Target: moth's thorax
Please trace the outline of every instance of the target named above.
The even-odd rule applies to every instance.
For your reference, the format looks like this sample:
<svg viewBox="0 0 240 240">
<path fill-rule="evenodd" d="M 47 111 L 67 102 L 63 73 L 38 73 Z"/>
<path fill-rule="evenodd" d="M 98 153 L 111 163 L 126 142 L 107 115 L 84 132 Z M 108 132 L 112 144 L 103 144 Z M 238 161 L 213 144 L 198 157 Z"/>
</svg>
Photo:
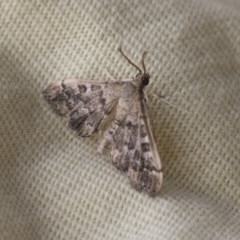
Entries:
<svg viewBox="0 0 240 240">
<path fill-rule="evenodd" d="M 138 73 L 134 79 L 134 81 L 137 87 L 141 89 L 145 87 L 145 86 L 149 84 L 150 75 L 146 73 L 139 73 L 139 75 Z"/>
</svg>

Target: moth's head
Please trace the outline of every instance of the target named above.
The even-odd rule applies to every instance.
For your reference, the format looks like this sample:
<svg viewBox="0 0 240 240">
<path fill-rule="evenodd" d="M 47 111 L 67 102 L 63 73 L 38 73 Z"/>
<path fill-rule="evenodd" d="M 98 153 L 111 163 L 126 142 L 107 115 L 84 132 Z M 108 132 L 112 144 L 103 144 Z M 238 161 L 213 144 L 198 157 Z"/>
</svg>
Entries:
<svg viewBox="0 0 240 240">
<path fill-rule="evenodd" d="M 136 78 L 140 83 L 142 87 L 143 87 L 149 84 L 150 75 L 147 73 L 138 73 L 136 76 Z"/>
<path fill-rule="evenodd" d="M 140 72 L 136 75 L 135 80 L 137 80 L 141 87 L 143 87 L 149 84 L 150 75 L 146 72 L 146 69 L 144 60 L 146 56 L 147 52 L 143 52 L 142 57 L 141 63 L 142 65 L 142 69 L 131 61 L 125 54 L 122 50 L 121 46 L 120 48 L 119 46 L 118 50 L 127 61 L 139 71 Z"/>
</svg>

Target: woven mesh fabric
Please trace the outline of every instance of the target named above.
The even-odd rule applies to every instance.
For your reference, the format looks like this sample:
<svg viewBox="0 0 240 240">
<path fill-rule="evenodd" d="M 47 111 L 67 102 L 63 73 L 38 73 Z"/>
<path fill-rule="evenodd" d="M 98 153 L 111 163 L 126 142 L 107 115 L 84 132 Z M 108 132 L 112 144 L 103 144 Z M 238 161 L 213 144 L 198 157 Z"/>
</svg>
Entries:
<svg viewBox="0 0 240 240">
<path fill-rule="evenodd" d="M 0 240 L 56 239 L 125 240 L 175 240 L 179 239 L 230 240 L 240 239 L 240 109 L 240 5 L 238 1 L 197 0 L 107 1 L 94 0 L 86 1 L 13 1 L 1 0 L 0 29 Z M 120 43 L 128 54 L 138 63 L 144 49 L 149 52 L 146 62 L 148 71 L 151 75 L 150 84 L 146 89 L 156 142 L 164 167 L 164 185 L 161 193 L 157 198 L 152 198 L 131 188 L 127 178 L 113 167 L 108 154 L 101 156 L 97 155 L 98 135 L 85 139 L 76 136 L 67 126 L 67 119 L 61 119 L 52 112 L 41 96 L 41 92 L 47 84 L 71 77 L 78 77 L 83 80 L 108 80 L 108 72 L 117 79 L 133 77 L 137 73 L 130 65 L 126 63 L 116 50 Z M 178 111 L 153 95 L 158 93 L 164 95 L 166 100 L 179 107 Z"/>
</svg>

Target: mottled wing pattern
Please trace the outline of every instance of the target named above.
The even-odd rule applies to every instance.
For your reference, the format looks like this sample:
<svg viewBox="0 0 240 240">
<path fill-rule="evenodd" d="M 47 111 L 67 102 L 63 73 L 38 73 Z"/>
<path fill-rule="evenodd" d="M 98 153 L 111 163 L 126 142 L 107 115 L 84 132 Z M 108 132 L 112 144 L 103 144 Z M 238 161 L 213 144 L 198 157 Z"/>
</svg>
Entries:
<svg viewBox="0 0 240 240">
<path fill-rule="evenodd" d="M 43 92 L 44 97 L 52 107 L 55 112 L 62 116 L 69 115 L 69 127 L 77 131 L 80 136 L 85 137 L 89 136 L 98 130 L 106 116 L 111 112 L 121 94 L 121 91 L 123 83 L 121 82 L 81 82 L 74 79 L 70 79 L 54 84 L 50 84 Z"/>
<path fill-rule="evenodd" d="M 138 91 L 130 98 L 123 98 L 119 99 L 119 104 L 117 108 L 115 118 L 111 125 L 105 132 L 102 140 L 99 146 L 99 151 L 100 153 L 109 142 L 111 145 L 111 152 L 113 164 L 121 171 L 127 172 L 129 178 L 132 184 L 136 189 L 145 191 L 152 195 L 156 195 L 160 190 L 162 182 L 162 175 L 161 164 L 151 130 L 146 108 L 144 94 L 142 91 L 142 97 Z"/>
<path fill-rule="evenodd" d="M 139 190 L 143 190 L 147 192 L 151 195 L 156 195 L 160 190 L 162 182 L 162 173 L 160 160 L 153 137 L 146 108 L 144 92 L 133 83 L 129 81 L 109 82 L 82 82 L 75 80 L 68 80 L 55 84 L 49 85 L 43 92 L 44 97 L 58 114 L 64 116 L 69 116 L 69 126 L 76 131 L 81 136 L 86 137 L 91 135 L 99 129 L 107 115 L 116 107 L 114 119 L 103 135 L 98 150 L 101 153 L 108 144 L 111 146 L 111 152 L 113 164 L 122 172 L 127 172 L 130 181 L 135 188 Z"/>
</svg>

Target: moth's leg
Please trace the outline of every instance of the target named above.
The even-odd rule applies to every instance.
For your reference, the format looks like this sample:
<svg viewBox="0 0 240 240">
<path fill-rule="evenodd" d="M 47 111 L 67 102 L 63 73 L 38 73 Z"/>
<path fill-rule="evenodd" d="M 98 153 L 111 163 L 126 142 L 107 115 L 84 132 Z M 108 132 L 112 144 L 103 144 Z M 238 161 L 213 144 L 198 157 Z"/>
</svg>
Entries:
<svg viewBox="0 0 240 240">
<path fill-rule="evenodd" d="M 159 98 L 165 98 L 165 96 L 160 93 L 158 93 L 156 94 L 153 95 Z"/>
<path fill-rule="evenodd" d="M 188 114 L 189 114 L 193 115 L 194 113 L 195 112 L 191 112 L 177 106 L 176 106 L 167 100 L 166 100 L 164 95 L 158 94 L 154 94 L 155 97 L 157 97 L 162 101 L 166 103 L 172 107 L 177 109 Z"/>
<path fill-rule="evenodd" d="M 104 69 L 104 73 L 105 72 L 107 76 L 110 80 L 116 82 L 117 81 L 119 80 L 117 80 L 109 73 L 108 69 Z M 126 82 L 133 81 L 134 78 L 124 78 L 120 81 Z"/>
<path fill-rule="evenodd" d="M 145 101 L 148 106 L 149 104 L 149 99 L 147 95 L 145 93 L 144 95 L 144 101 Z"/>
<path fill-rule="evenodd" d="M 120 81 L 127 82 L 131 82 L 135 79 L 133 78 L 124 78 Z"/>
<path fill-rule="evenodd" d="M 102 129 L 99 129 L 98 134 L 98 142 L 100 145 L 100 140 L 103 134 L 103 133 Z"/>
<path fill-rule="evenodd" d="M 109 73 L 108 69 L 104 69 L 104 70 L 106 73 L 108 78 L 112 81 L 116 81 L 116 79 Z"/>
<path fill-rule="evenodd" d="M 119 125 L 117 121 L 115 119 L 111 124 L 109 128 L 107 129 L 106 130 L 102 135 L 101 133 L 101 140 L 99 144 L 98 151 L 101 154 L 105 148 L 106 148 L 108 144 L 113 143 L 113 136 L 115 132 Z"/>
</svg>

